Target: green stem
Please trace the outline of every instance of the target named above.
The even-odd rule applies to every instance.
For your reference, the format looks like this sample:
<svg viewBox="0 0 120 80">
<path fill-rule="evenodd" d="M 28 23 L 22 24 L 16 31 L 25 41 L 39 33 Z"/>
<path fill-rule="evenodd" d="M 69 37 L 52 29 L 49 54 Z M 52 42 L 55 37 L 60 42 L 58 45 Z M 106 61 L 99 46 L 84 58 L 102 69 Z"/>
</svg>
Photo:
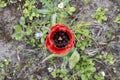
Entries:
<svg viewBox="0 0 120 80">
<path fill-rule="evenodd" d="M 69 57 L 65 56 L 63 62 L 61 66 L 61 69 L 66 69 L 66 66 L 68 62 L 68 58 Z"/>
<path fill-rule="evenodd" d="M 49 59 L 53 57 L 56 57 L 58 55 L 52 54 L 50 55 L 43 60 L 42 63 Z"/>
</svg>

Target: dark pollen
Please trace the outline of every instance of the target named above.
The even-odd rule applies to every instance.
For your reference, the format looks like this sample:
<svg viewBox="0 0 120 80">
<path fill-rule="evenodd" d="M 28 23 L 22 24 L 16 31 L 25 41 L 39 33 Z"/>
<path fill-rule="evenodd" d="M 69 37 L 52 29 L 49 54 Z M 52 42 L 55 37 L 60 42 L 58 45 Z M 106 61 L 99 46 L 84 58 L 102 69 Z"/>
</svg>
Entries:
<svg viewBox="0 0 120 80">
<path fill-rule="evenodd" d="M 54 45 L 55 43 L 56 47 L 61 48 L 65 47 L 69 42 L 70 39 L 67 33 L 63 31 L 60 31 L 56 33 L 53 37 Z"/>
</svg>

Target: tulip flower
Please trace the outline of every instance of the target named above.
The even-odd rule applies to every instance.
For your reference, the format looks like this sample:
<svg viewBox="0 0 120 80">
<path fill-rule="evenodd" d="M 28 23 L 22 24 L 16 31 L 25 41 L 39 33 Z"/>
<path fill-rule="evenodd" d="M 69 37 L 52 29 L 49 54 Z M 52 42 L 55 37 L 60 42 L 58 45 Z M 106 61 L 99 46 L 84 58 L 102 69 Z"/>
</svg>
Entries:
<svg viewBox="0 0 120 80">
<path fill-rule="evenodd" d="M 52 26 L 50 30 L 50 32 L 46 38 L 46 43 L 45 44 L 48 50 L 54 54 L 61 55 L 67 54 L 74 46 L 75 42 L 75 39 L 73 34 L 69 28 L 67 26 L 59 24 L 55 24 L 57 25 Z"/>
</svg>

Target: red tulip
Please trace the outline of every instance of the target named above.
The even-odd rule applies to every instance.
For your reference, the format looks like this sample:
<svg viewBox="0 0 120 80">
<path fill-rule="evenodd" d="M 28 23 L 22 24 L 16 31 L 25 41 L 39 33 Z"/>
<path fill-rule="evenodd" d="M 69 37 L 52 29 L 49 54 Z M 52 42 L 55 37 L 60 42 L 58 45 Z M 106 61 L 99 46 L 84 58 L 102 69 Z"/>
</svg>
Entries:
<svg viewBox="0 0 120 80">
<path fill-rule="evenodd" d="M 62 53 L 62 55 L 67 53 L 73 48 L 75 41 L 74 35 L 73 34 L 69 28 L 67 26 L 59 24 L 55 24 L 57 25 L 52 26 L 50 30 L 50 32 L 46 38 L 46 43 L 45 43 L 47 48 L 48 48 L 49 51 L 55 54 L 61 55 Z"/>
</svg>

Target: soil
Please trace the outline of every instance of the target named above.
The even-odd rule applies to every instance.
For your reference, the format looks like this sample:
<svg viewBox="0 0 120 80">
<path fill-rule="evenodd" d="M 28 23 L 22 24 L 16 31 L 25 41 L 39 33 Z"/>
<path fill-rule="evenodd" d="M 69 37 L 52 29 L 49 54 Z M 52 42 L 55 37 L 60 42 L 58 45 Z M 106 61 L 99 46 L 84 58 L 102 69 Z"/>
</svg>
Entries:
<svg viewBox="0 0 120 80">
<path fill-rule="evenodd" d="M 52 68 L 59 67 L 62 61 L 62 59 L 61 58 L 57 58 L 52 66 L 48 65 L 49 63 L 50 65 L 50 61 L 47 61 L 41 64 L 42 60 L 47 56 L 43 53 L 49 54 L 49 52 L 45 51 L 42 49 L 38 51 L 35 50 L 25 43 L 21 41 L 21 42 L 12 39 L 11 35 L 12 35 L 14 31 L 13 29 L 14 25 L 19 23 L 20 16 L 22 15 L 21 11 L 17 10 L 15 6 L 16 5 L 10 5 L 4 8 L 0 8 L 0 61 L 5 61 L 3 60 L 8 59 L 12 62 L 10 63 L 11 67 L 8 69 L 10 70 L 8 73 L 2 80 L 34 80 L 34 78 L 36 78 L 35 80 L 42 80 L 46 77 L 50 78 L 48 79 L 51 80 L 62 80 L 58 78 L 54 79 L 51 76 L 48 70 L 49 67 L 54 67 Z M 118 14 L 120 13 L 120 1 L 118 0 L 91 0 L 89 4 L 86 4 L 82 1 L 84 0 L 72 0 L 71 3 L 75 8 L 76 6 L 76 12 L 69 18 L 73 18 L 72 19 L 71 23 L 75 21 L 81 21 L 84 16 L 84 21 L 89 22 L 89 21 L 94 23 L 90 28 L 94 42 L 92 47 L 86 49 L 86 55 L 87 53 L 91 53 L 90 56 L 92 56 L 97 53 L 100 52 L 104 53 L 103 54 L 107 53 L 111 53 L 114 55 L 115 61 L 114 65 L 116 69 L 116 72 L 115 72 L 111 69 L 110 65 L 108 65 L 97 63 L 100 69 L 104 70 L 106 74 L 106 79 L 104 80 L 112 80 L 112 77 L 117 77 L 117 80 L 120 80 L 120 24 L 113 23 L 113 21 L 117 15 Z M 108 16 L 108 20 L 102 24 L 97 24 L 95 20 L 96 19 L 91 18 L 91 15 L 95 12 L 98 7 L 107 8 L 108 8 L 108 11 L 106 15 Z M 111 39 L 107 39 L 106 36 L 109 33 L 111 33 L 114 37 Z M 14 73 L 17 74 L 13 77 L 7 77 L 9 76 Z M 16 71 L 16 72 L 13 71 L 17 70 Z"/>
</svg>

